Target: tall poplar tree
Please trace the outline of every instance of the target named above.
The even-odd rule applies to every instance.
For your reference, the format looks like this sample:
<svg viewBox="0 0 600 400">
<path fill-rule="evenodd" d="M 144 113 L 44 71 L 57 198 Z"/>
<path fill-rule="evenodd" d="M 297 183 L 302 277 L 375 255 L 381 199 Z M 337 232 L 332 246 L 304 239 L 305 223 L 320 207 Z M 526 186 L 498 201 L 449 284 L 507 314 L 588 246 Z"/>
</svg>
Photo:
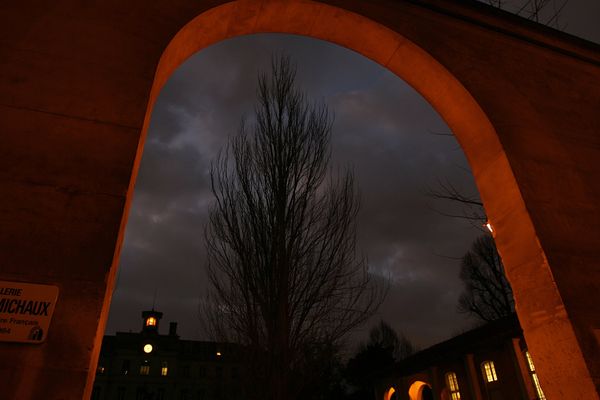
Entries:
<svg viewBox="0 0 600 400">
<path fill-rule="evenodd" d="M 215 336 L 242 344 L 246 350 L 246 394 L 254 398 L 281 400 L 296 398 L 306 386 L 316 384 L 323 361 L 321 355 L 335 347 L 346 334 L 373 314 L 382 299 L 382 292 L 371 280 L 365 260 L 356 252 L 356 219 L 359 203 L 352 172 L 329 169 L 332 119 L 326 107 L 313 105 L 295 85 L 295 68 L 287 57 L 273 59 L 271 72 L 259 76 L 255 114 L 248 124 L 243 121 L 240 130 L 211 167 L 211 185 L 216 200 L 211 209 L 206 235 L 208 254 L 208 274 L 211 286 L 208 323 Z"/>
</svg>

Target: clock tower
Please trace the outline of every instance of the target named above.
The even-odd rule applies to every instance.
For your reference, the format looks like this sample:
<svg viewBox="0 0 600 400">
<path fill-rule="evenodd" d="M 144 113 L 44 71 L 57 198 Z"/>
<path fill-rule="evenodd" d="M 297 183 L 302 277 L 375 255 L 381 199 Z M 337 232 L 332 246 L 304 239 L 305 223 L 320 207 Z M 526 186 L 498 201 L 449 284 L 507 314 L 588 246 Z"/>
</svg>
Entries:
<svg viewBox="0 0 600 400">
<path fill-rule="evenodd" d="M 153 310 L 149 311 L 142 311 L 143 324 L 142 333 L 158 334 L 159 328 L 159 322 L 162 317 L 163 313 Z"/>
</svg>

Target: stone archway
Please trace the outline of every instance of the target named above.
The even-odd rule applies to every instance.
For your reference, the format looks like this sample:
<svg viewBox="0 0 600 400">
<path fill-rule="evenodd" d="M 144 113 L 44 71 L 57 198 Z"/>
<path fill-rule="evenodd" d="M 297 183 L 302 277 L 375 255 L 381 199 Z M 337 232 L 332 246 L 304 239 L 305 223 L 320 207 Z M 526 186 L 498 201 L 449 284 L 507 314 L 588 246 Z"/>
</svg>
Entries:
<svg viewBox="0 0 600 400">
<path fill-rule="evenodd" d="M 548 397 L 597 398 L 600 318 L 595 294 L 600 290 L 598 238 L 600 234 L 599 141 L 600 58 L 598 48 L 504 15 L 482 5 L 426 0 L 407 2 L 240 0 L 212 7 L 214 2 L 183 0 L 175 5 L 150 6 L 141 1 L 107 3 L 85 6 L 73 0 L 42 9 L 19 4 L 4 13 L 5 43 L 1 49 L 0 118 L 7 134 L 2 137 L 0 169 L 3 183 L 1 249 L 4 264 L 0 279 L 55 284 L 61 292 L 48 342 L 33 348 L 2 343 L 1 378 L 14 382 L 7 395 L 17 398 L 35 398 L 49 392 L 68 399 L 89 394 L 107 316 L 129 204 L 154 98 L 172 71 L 194 52 L 225 38 L 256 32 L 280 32 L 300 34 L 334 42 L 367 56 L 407 81 L 428 100 L 452 128 L 469 160 L 515 294 L 518 314 Z"/>
<path fill-rule="evenodd" d="M 433 400 L 433 394 L 431 389 L 431 385 L 425 382 L 421 381 L 416 381 L 411 384 L 409 388 L 408 393 L 410 400 Z"/>
<path fill-rule="evenodd" d="M 396 400 L 397 394 L 396 396 L 396 391 L 394 387 L 391 387 L 385 391 L 383 398 L 383 400 Z"/>
</svg>

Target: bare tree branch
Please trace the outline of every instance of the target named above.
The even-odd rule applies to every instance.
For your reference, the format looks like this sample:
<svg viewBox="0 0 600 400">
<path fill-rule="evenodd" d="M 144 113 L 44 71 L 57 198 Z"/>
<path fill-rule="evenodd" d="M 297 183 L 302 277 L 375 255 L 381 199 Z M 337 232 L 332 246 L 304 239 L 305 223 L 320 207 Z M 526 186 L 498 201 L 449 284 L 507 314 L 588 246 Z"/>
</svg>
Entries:
<svg viewBox="0 0 600 400">
<path fill-rule="evenodd" d="M 567 4 L 569 0 L 559 1 L 558 5 L 556 0 L 524 0 L 518 1 L 488 0 L 487 3 L 491 6 L 513 12 L 515 14 L 533 21 L 558 29 L 564 29 L 559 22 L 559 17 L 564 8 Z M 544 16 L 549 14 L 550 16 L 544 20 Z M 551 6 L 553 10 L 549 10 Z"/>
<path fill-rule="evenodd" d="M 465 284 L 465 288 L 459 299 L 459 311 L 473 315 L 484 321 L 492 321 L 514 313 L 514 302 L 511 288 L 506 278 L 503 265 L 492 238 L 488 234 L 478 238 L 473 244 L 470 251 L 466 253 L 462 260 L 460 278 Z"/>
</svg>

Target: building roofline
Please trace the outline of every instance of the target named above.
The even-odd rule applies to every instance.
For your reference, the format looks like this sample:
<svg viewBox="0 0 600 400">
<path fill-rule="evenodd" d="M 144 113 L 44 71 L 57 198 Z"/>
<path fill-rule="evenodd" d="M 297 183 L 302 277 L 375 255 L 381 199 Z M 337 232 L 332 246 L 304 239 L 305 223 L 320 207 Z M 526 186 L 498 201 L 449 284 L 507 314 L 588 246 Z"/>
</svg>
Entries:
<svg viewBox="0 0 600 400">
<path fill-rule="evenodd" d="M 454 357 L 461 357 L 464 353 L 472 352 L 478 348 L 484 347 L 507 338 L 522 337 L 522 329 L 515 313 L 511 315 L 503 318 L 486 324 L 458 335 L 420 351 L 404 359 L 397 362 L 391 367 L 381 371 L 377 375 L 385 375 L 391 372 L 405 374 L 417 372 L 427 368 L 431 365 L 439 361 Z"/>
</svg>

